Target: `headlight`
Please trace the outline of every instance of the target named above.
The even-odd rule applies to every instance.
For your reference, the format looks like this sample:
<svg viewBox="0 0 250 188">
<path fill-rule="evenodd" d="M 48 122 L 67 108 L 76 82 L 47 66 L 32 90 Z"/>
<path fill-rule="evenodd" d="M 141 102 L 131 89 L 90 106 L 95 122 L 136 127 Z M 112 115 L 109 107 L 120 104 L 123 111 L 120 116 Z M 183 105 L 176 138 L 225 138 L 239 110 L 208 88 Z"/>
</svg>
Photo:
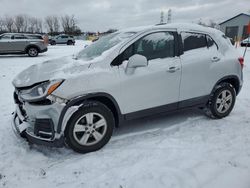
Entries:
<svg viewBox="0 0 250 188">
<path fill-rule="evenodd" d="M 27 90 L 23 90 L 20 92 L 20 96 L 24 101 L 33 102 L 38 101 L 46 97 L 52 93 L 54 91 L 61 85 L 64 80 L 52 80 L 54 81 L 50 81 L 39 84 L 32 88 Z"/>
</svg>

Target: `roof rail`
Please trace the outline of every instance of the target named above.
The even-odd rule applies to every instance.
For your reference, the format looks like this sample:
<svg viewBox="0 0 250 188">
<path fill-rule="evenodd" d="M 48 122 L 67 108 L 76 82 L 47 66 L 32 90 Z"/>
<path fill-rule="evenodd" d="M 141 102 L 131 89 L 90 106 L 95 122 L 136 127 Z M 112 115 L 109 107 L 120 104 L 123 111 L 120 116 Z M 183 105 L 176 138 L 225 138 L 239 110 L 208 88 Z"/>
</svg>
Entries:
<svg viewBox="0 0 250 188">
<path fill-rule="evenodd" d="M 160 24 L 156 24 L 155 26 L 162 25 L 166 25 L 168 23 L 158 23 Z"/>
</svg>

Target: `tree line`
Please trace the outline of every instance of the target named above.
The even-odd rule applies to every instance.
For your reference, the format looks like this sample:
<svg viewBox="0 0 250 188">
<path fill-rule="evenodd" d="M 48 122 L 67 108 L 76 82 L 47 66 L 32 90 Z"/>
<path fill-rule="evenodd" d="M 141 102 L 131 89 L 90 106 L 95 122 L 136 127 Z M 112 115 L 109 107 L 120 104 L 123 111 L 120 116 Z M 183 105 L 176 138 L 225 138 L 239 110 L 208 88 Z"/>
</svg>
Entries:
<svg viewBox="0 0 250 188">
<path fill-rule="evenodd" d="M 0 17 L 0 33 L 10 32 L 25 33 L 41 33 L 39 34 L 47 33 L 50 35 L 56 35 L 62 33 L 73 35 L 79 35 L 81 34 L 81 30 L 78 26 L 77 24 L 77 20 L 74 15 L 70 15 L 58 16 L 54 15 L 48 16 L 43 19 L 34 17 L 28 15 L 20 14 L 21 15 L 11 16 L 6 15 L 2 17 Z"/>
</svg>

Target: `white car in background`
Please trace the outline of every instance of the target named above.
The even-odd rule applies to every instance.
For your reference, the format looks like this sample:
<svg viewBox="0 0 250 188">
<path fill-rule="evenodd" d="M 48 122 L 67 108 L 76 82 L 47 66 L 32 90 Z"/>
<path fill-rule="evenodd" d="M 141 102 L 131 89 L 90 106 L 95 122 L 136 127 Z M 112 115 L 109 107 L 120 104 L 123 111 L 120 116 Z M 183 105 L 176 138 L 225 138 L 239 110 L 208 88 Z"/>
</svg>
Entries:
<svg viewBox="0 0 250 188">
<path fill-rule="evenodd" d="M 241 45 L 242 47 L 247 46 L 249 47 L 250 45 L 250 37 L 247 38 L 241 41 Z"/>
<path fill-rule="evenodd" d="M 119 31 L 101 38 L 75 56 L 45 62 L 41 64 L 34 65 L 20 73 L 12 82 L 15 88 L 14 97 L 16 105 L 16 112 L 13 117 L 13 129 L 33 143 L 57 146 L 69 145 L 73 150 L 83 153 L 95 151 L 103 147 L 110 139 L 114 128 L 128 120 L 181 109 L 197 107 L 203 109 L 209 117 L 219 119 L 229 115 L 235 105 L 236 95 L 240 92 L 243 82 L 242 68 L 244 60 L 238 54 L 228 38 L 221 32 L 211 28 L 190 24 L 168 24 L 164 25 L 135 28 Z"/>
<path fill-rule="evenodd" d="M 69 35 L 62 34 L 51 38 L 50 40 L 49 38 L 49 43 L 52 45 L 60 44 L 75 45 L 75 41 L 74 37 Z"/>
</svg>

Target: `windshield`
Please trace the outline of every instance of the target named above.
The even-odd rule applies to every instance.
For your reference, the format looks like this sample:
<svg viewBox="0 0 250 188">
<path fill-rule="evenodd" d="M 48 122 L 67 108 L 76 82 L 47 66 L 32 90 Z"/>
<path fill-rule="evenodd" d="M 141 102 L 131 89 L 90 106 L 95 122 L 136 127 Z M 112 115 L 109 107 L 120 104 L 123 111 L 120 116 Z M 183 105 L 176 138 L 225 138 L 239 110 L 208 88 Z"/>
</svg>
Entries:
<svg viewBox="0 0 250 188">
<path fill-rule="evenodd" d="M 108 50 L 125 40 L 129 38 L 135 34 L 135 32 L 128 32 L 122 33 L 116 32 L 102 37 L 98 40 L 83 50 L 77 55 L 77 59 L 91 60 L 97 57 L 102 55 L 103 53 L 104 52 Z"/>
</svg>

